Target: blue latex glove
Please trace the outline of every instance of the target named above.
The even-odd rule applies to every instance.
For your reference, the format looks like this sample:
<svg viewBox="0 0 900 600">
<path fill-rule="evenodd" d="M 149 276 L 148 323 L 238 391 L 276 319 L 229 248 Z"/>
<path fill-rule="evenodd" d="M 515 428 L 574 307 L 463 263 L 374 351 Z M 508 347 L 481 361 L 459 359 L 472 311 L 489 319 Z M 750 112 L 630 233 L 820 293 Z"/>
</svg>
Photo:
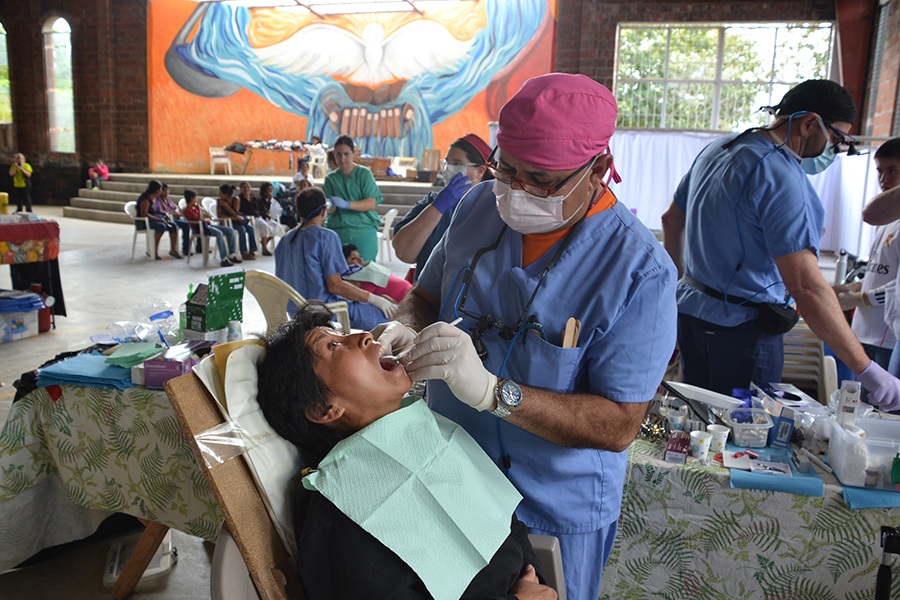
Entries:
<svg viewBox="0 0 900 600">
<path fill-rule="evenodd" d="M 458 172 L 437 196 L 432 205 L 443 215 L 447 210 L 452 210 L 471 185 L 466 175 Z"/>
<path fill-rule="evenodd" d="M 331 204 L 337 208 L 346 209 L 350 209 L 350 202 L 340 197 L 336 196 L 332 196 L 330 199 Z"/>
<path fill-rule="evenodd" d="M 869 391 L 868 399 L 869 403 L 885 411 L 891 411 L 900 409 L 900 380 L 891 375 L 873 361 L 858 375 L 859 382 Z"/>
</svg>

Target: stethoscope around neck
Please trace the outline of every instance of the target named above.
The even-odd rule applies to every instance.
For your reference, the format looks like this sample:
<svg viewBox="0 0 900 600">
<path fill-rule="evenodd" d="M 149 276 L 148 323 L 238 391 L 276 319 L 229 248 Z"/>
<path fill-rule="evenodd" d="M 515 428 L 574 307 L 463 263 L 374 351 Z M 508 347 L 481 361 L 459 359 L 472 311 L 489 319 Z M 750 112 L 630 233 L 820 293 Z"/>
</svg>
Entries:
<svg viewBox="0 0 900 600">
<path fill-rule="evenodd" d="M 496 239 L 490 244 L 477 250 L 469 264 L 465 268 L 462 282 L 454 307 L 454 313 L 458 318 L 461 314 L 477 320 L 475 325 L 469 328 L 474 345 L 479 357 L 483 361 L 487 359 L 488 351 L 481 338 L 492 327 L 498 327 L 498 334 L 501 338 L 509 341 L 509 346 L 497 372 L 498 377 L 502 376 L 515 344 L 516 339 L 525 331 L 534 330 L 546 341 L 546 336 L 541 325 L 534 314 L 529 316 L 530 309 L 547 275 L 559 260 L 571 241 L 575 232 L 587 216 L 596 199 L 596 195 L 589 203 L 588 209 L 569 230 L 551 259 L 544 268 L 514 327 L 510 327 L 490 314 L 481 316 L 465 310 L 465 305 L 477 265 L 485 254 L 495 251 L 499 246 L 509 226 L 504 223 Z M 507 477 L 512 463 L 511 456 L 505 445 L 501 427 L 503 419 L 497 418 L 495 424 L 495 432 L 500 452 L 498 465 Z M 455 285 L 455 281 L 450 290 L 451 295 Z"/>
<path fill-rule="evenodd" d="M 531 294 L 514 326 L 510 327 L 492 315 L 479 315 L 466 310 L 465 305 L 477 265 L 484 255 L 497 249 L 510 226 L 504 223 L 496 239 L 490 244 L 476 251 L 470 263 L 466 268 L 454 308 L 454 312 L 457 317 L 464 315 L 476 320 L 475 325 L 468 328 L 479 357 L 483 361 L 487 359 L 488 351 L 481 338 L 489 329 L 497 327 L 499 337 L 510 342 L 510 347 L 497 375 L 501 376 L 514 342 L 523 330 L 533 330 L 540 334 L 543 339 L 547 339 L 542 326 L 534 314 L 528 315 L 539 290 L 551 269 L 555 266 L 568 246 L 574 233 L 586 217 L 595 199 L 592 199 L 587 210 L 569 230 L 551 259 L 544 268 Z"/>
</svg>

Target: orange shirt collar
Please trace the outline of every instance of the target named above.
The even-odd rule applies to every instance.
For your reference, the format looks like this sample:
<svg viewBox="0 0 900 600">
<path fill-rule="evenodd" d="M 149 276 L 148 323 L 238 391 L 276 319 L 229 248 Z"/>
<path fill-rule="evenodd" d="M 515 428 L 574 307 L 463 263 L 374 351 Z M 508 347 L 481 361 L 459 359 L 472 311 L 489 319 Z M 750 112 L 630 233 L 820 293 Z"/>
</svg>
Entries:
<svg viewBox="0 0 900 600">
<path fill-rule="evenodd" d="M 527 234 L 523 235 L 523 249 L 522 264 L 523 268 L 528 266 L 534 262 L 569 232 L 571 227 L 561 230 L 547 233 Z M 585 218 L 589 218 L 614 206 L 617 200 L 614 194 L 607 188 L 600 198 L 588 211 Z"/>
</svg>

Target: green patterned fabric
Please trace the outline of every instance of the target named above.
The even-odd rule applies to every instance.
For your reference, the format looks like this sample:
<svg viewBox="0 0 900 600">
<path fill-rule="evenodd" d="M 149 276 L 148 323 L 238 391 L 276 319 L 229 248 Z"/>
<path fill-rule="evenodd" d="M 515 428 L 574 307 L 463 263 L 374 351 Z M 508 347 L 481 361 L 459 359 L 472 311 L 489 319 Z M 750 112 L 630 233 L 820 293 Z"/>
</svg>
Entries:
<svg viewBox="0 0 900 600">
<path fill-rule="evenodd" d="M 80 538 L 104 515 L 118 511 L 158 522 L 213 542 L 224 519 L 165 393 L 137 387 L 124 390 L 69 386 L 37 389 L 13 405 L 0 437 L 0 571 L 21 561 L 42 538 L 46 545 Z M 67 520 L 47 525 L 56 510 L 67 511 Z M 76 511 L 71 504 L 91 510 Z"/>
<path fill-rule="evenodd" d="M 632 443 L 618 535 L 609 561 L 603 573 L 601 600 L 657 599 L 725 599 L 868 600 L 874 597 L 875 577 L 880 560 L 879 537 L 880 525 L 900 526 L 900 509 L 852 510 L 844 504 L 839 484 L 826 484 L 824 497 L 819 498 L 776 492 L 729 488 L 729 470 L 715 466 L 704 467 L 695 461 L 679 467 L 660 460 L 665 445 L 641 440 Z M 900 598 L 900 570 L 894 567 L 891 597 Z"/>
</svg>

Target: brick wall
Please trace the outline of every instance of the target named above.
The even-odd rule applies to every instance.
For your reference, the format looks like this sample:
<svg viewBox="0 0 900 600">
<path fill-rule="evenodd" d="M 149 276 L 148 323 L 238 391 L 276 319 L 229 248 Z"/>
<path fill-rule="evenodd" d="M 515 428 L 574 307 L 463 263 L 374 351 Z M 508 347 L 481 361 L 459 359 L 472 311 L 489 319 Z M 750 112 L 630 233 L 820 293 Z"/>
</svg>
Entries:
<svg viewBox="0 0 900 600">
<path fill-rule="evenodd" d="M 900 80 L 900 0 L 892 0 L 890 7 L 879 75 L 879 79 L 875 101 L 875 110 L 871 125 L 872 129 L 872 135 L 889 137 L 894 135 L 900 125 L 895 123 L 896 106 L 898 95 L 898 80 Z"/>
<path fill-rule="evenodd" d="M 98 158 L 105 158 L 113 171 L 148 170 L 147 140 L 148 136 L 146 44 L 147 0 L 30 0 L 26 2 L 0 2 L 0 21 L 6 29 L 14 119 L 13 128 L 14 146 L 0 145 L 0 163 L 8 164 L 14 152 L 21 150 L 35 169 L 33 195 L 37 203 L 65 204 L 84 182 L 89 165 Z M 75 117 L 76 151 L 73 155 L 50 152 L 44 68 L 42 26 L 51 17 L 65 17 L 72 29 L 72 59 Z M 4 167 L 0 172 L 0 190 L 12 185 Z"/>
<path fill-rule="evenodd" d="M 695 0 L 636 0 L 622 1 L 574 0 L 559 0 L 559 27 L 557 39 L 557 70 L 583 73 L 608 86 L 612 86 L 615 64 L 617 27 L 619 23 L 632 22 L 731 22 L 777 20 L 781 21 L 802 20 L 835 20 L 834 0 L 715 1 L 700 2 Z"/>
</svg>

